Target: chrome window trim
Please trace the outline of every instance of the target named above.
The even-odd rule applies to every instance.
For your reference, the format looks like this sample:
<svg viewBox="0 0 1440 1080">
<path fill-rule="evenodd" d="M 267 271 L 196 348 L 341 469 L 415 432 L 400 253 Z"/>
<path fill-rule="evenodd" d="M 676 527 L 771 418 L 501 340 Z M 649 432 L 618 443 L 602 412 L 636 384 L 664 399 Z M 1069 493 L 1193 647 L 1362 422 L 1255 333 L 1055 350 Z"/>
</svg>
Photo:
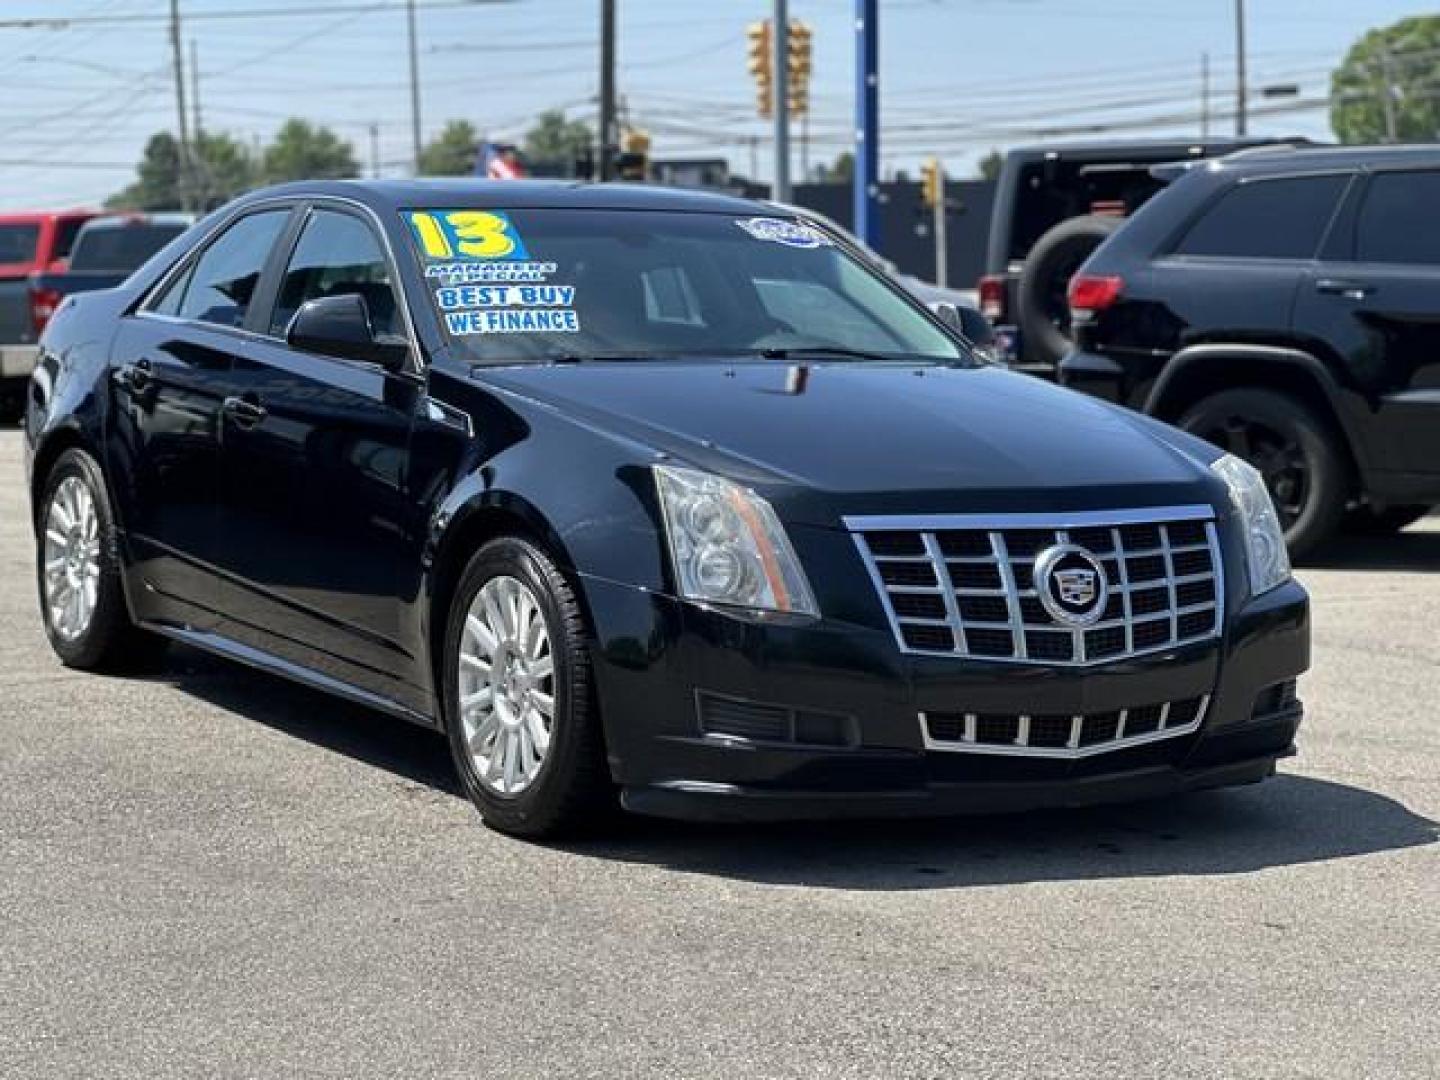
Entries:
<svg viewBox="0 0 1440 1080">
<path fill-rule="evenodd" d="M 1217 511 L 1207 503 L 1104 511 L 918 515 L 863 515 L 842 517 L 875 589 L 896 644 L 902 655 L 994 664 L 1029 664 L 1074 668 L 1105 665 L 1206 644 L 1222 635 L 1226 603 L 1223 549 L 1216 526 Z M 1084 627 L 1040 626 L 1025 623 L 1019 607 L 1023 598 L 1035 595 L 1035 589 L 1019 590 L 1001 533 L 1008 529 L 1038 529 L 1061 533 L 1070 528 L 1109 527 L 1117 550 L 1120 529 L 1129 525 L 1160 525 L 1192 521 L 1204 524 L 1204 544 L 1172 545 L 1166 529 L 1158 547 L 1125 551 L 1125 558 L 1157 556 L 1164 560 L 1165 578 L 1132 585 L 1124 558 L 1119 560 L 1122 581 L 1111 585 L 1111 593 L 1122 597 L 1123 615 Z M 1134 647 L 1135 624 L 1160 620 L 1161 614 L 1133 615 L 1131 592 L 1165 588 L 1170 600 L 1170 641 L 1138 649 Z M 987 532 L 992 548 L 990 555 L 943 557 L 932 534 L 951 530 Z M 867 532 L 919 532 L 925 554 L 908 556 L 873 556 L 865 539 Z M 947 562 L 995 565 L 1001 581 L 1001 589 L 953 589 Z M 1070 634 L 1076 645 L 1069 660 L 1029 657 L 1025 630 Z M 1004 598 L 1007 608 L 1006 621 L 962 619 L 959 615 L 955 595 L 992 595 Z M 933 568 L 935 586 L 888 586 L 883 579 L 879 562 L 914 562 Z M 945 618 L 901 617 L 896 613 L 890 597 L 906 593 L 940 595 L 945 606 Z M 967 628 L 1009 631 L 1013 645 L 1013 656 L 972 655 L 965 636 Z M 913 647 L 905 641 L 902 624 L 942 626 L 950 630 L 956 647 L 947 650 Z M 1087 658 L 1085 633 L 1118 626 L 1126 628 L 1125 649 L 1107 656 Z M 1179 608 L 1175 586 L 1204 578 L 1214 580 L 1214 601 Z M 1175 576 L 1173 554 L 1208 549 L 1213 570 L 1208 574 Z M 1210 631 L 1177 641 L 1180 617 L 1203 610 L 1214 610 Z"/>
<path fill-rule="evenodd" d="M 918 714 L 922 742 L 926 751 L 1069 760 L 1076 760 L 1192 734 L 1199 730 L 1207 716 L 1212 694 L 1201 695 L 1195 719 L 1186 724 L 1130 736 L 1123 735 L 1126 718 L 1131 708 L 1120 709 L 1115 738 L 1083 747 L 1078 744 L 1085 714 L 1074 714 L 1068 744 L 1063 747 L 1033 747 L 1024 744 L 1029 728 L 1030 715 L 1018 715 L 1017 742 L 1013 744 L 975 743 L 978 713 L 964 712 L 964 731 L 960 740 L 934 740 L 929 733 L 928 714 L 923 711 Z M 1163 725 L 1174 702 L 1168 701 L 1159 704 L 1163 712 L 1159 722 Z"/>
</svg>

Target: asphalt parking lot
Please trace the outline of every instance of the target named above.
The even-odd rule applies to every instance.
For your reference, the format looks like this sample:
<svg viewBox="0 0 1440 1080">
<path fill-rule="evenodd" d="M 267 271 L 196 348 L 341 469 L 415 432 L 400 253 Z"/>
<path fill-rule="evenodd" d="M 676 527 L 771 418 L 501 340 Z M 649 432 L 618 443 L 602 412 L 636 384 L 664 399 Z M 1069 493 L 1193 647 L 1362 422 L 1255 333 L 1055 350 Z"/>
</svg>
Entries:
<svg viewBox="0 0 1440 1080">
<path fill-rule="evenodd" d="M 146 679 L 104 679 L 65 671 L 48 651 L 34 606 L 32 557 L 16 432 L 0 431 L 0 1072 L 2 1076 L 562 1077 L 566 1076 L 1423 1077 L 1440 1075 L 1440 707 L 1440 519 L 1389 540 L 1342 545 L 1301 575 L 1315 597 L 1315 668 L 1300 687 L 1309 709 L 1301 751 L 1270 784 L 1158 804 L 962 821 L 736 829 L 629 821 L 612 838 L 564 847 L 531 846 L 488 832 L 456 789 L 440 738 L 191 652 L 175 651 L 164 670 Z"/>
</svg>

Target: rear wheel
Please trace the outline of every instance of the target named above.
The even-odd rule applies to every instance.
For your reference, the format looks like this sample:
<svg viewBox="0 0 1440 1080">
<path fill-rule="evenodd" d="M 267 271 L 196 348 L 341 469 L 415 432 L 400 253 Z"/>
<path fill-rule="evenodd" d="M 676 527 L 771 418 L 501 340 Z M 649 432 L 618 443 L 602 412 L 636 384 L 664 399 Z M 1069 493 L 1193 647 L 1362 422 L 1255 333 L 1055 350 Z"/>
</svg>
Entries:
<svg viewBox="0 0 1440 1080">
<path fill-rule="evenodd" d="M 133 625 L 122 588 L 119 542 L 103 476 L 95 460 L 79 449 L 69 449 L 58 458 L 47 477 L 37 519 L 37 582 L 43 622 L 52 647 L 65 665 L 84 670 L 117 670 L 149 666 L 164 650 L 165 640 Z"/>
<path fill-rule="evenodd" d="M 1292 557 L 1305 557 L 1334 532 L 1344 514 L 1349 474 L 1345 458 L 1330 427 L 1298 399 L 1274 391 L 1246 388 L 1224 391 L 1200 401 L 1181 417 L 1178 426 L 1249 462 L 1262 473 L 1276 509 Z"/>
<path fill-rule="evenodd" d="M 590 682 L 590 663 L 579 604 L 571 588 L 550 559 L 536 547 L 520 538 L 502 538 L 485 545 L 472 559 L 460 579 L 447 624 L 442 704 L 452 755 L 464 787 L 488 825 L 515 835 L 540 838 L 576 831 L 614 802 Z"/>
</svg>

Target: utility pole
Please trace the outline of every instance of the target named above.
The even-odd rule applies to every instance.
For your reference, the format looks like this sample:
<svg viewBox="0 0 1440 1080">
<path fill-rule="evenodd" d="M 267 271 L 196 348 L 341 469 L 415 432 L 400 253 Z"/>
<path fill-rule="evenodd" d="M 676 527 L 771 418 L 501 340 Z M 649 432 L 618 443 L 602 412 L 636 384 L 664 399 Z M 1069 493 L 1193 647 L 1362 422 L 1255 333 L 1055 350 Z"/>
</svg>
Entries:
<svg viewBox="0 0 1440 1080">
<path fill-rule="evenodd" d="M 379 122 L 371 121 L 368 126 L 371 173 L 372 178 L 378 179 L 380 174 L 379 147 Z"/>
<path fill-rule="evenodd" d="M 1243 139 L 1247 134 L 1247 92 L 1245 18 L 1244 0 L 1235 0 L 1236 44 L 1236 109 L 1235 114 L 1236 136 Z"/>
<path fill-rule="evenodd" d="M 613 178 L 615 157 L 618 141 L 616 127 L 616 99 L 615 64 L 616 0 L 601 0 L 599 136 L 599 181 L 606 182 Z"/>
<path fill-rule="evenodd" d="M 413 173 L 419 176 L 422 147 L 421 122 L 421 107 L 418 65 L 418 54 L 415 0 L 407 0 L 407 15 L 412 135 Z"/>
<path fill-rule="evenodd" d="M 1381 79 L 1382 107 L 1386 131 L 1386 142 L 1392 144 L 1398 142 L 1398 121 L 1395 104 L 1396 84 L 1393 55 L 1388 48 L 1382 45 L 1379 56 Z"/>
<path fill-rule="evenodd" d="M 1201 85 L 1200 118 L 1200 138 L 1204 140 L 1209 138 L 1210 132 L 1210 75 L 1209 56 L 1208 52 L 1202 52 L 1200 81 Z"/>
<path fill-rule="evenodd" d="M 879 233 L 878 174 L 879 152 L 878 49 L 878 0 L 856 0 L 857 80 L 853 189 L 854 211 L 854 232 L 864 243 L 878 250 Z"/>
<path fill-rule="evenodd" d="M 197 147 L 203 131 L 197 44 L 196 39 L 191 38 L 189 42 L 190 81 L 191 87 L 192 131 L 196 141 Z"/>
<path fill-rule="evenodd" d="M 774 182 L 771 199 L 784 203 L 791 202 L 789 116 L 790 112 L 789 75 L 789 28 L 787 0 L 773 0 L 774 7 L 772 28 L 772 75 L 774 91 Z"/>
<path fill-rule="evenodd" d="M 178 131 L 178 161 L 177 188 L 182 210 L 192 210 L 191 195 L 191 159 L 185 96 L 185 86 L 179 6 L 179 0 L 170 0 L 170 33 L 176 98 Z"/>
</svg>

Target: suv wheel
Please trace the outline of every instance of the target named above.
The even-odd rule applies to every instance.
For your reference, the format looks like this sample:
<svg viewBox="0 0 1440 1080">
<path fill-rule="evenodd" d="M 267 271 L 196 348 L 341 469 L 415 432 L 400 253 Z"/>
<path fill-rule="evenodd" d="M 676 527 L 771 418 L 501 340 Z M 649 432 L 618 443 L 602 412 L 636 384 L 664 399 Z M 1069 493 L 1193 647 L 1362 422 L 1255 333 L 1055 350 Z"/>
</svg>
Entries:
<svg viewBox="0 0 1440 1080">
<path fill-rule="evenodd" d="M 1345 511 L 1349 471 L 1329 427 L 1304 404 L 1288 395 L 1261 389 L 1238 389 L 1225 391 L 1201 400 L 1180 418 L 1178 426 L 1249 462 L 1263 474 L 1282 525 L 1292 557 L 1304 558 L 1335 531 Z"/>
<path fill-rule="evenodd" d="M 520 538 L 495 539 L 480 549 L 463 572 L 449 615 L 445 640 L 442 706 L 452 756 L 463 785 L 487 824 L 507 833 L 536 838 L 572 832 L 591 821 L 613 800 L 599 723 L 590 688 L 590 662 L 579 604 L 568 583 L 542 551 Z"/>
<path fill-rule="evenodd" d="M 1068 295 L 1069 281 L 1099 245 L 1121 226 L 1119 218 L 1092 215 L 1069 219 L 1053 227 L 1036 241 L 1026 259 L 1018 287 L 1018 320 L 1023 346 L 1029 359 L 1054 365 L 1072 345 Z"/>
</svg>

